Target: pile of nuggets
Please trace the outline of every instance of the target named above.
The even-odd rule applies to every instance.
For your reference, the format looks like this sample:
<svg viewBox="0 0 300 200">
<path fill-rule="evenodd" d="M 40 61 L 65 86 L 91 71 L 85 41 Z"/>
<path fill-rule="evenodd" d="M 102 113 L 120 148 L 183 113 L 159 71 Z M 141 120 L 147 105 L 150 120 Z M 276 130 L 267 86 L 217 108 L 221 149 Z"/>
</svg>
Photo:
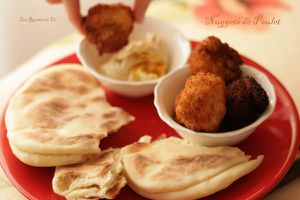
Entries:
<svg viewBox="0 0 300 200">
<path fill-rule="evenodd" d="M 226 43 L 222 43 L 218 38 L 211 36 L 199 43 L 193 50 L 188 62 L 192 75 L 187 79 L 183 90 L 177 96 L 175 102 L 175 117 L 177 122 L 190 129 L 196 131 L 212 132 L 236 130 L 250 124 L 258 118 L 265 110 L 269 104 L 269 99 L 264 89 L 258 84 L 254 78 L 250 77 L 242 77 L 242 72 L 239 66 L 243 63 L 237 51 L 230 47 Z"/>
</svg>

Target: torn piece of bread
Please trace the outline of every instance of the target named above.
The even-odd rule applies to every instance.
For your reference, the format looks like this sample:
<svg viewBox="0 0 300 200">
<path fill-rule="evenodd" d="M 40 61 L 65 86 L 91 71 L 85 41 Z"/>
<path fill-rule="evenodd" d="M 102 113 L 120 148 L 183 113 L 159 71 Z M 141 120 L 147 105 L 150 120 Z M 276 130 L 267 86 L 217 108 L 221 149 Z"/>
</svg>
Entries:
<svg viewBox="0 0 300 200">
<path fill-rule="evenodd" d="M 99 156 L 91 159 L 84 163 L 80 164 L 65 166 L 56 168 L 52 184 L 54 192 L 71 200 L 82 199 L 99 199 L 101 198 L 112 199 L 116 197 L 120 191 L 122 187 L 126 185 L 125 177 L 121 175 L 122 168 L 121 156 L 120 158 L 119 149 L 107 149 L 109 150 L 102 151 Z"/>
</svg>

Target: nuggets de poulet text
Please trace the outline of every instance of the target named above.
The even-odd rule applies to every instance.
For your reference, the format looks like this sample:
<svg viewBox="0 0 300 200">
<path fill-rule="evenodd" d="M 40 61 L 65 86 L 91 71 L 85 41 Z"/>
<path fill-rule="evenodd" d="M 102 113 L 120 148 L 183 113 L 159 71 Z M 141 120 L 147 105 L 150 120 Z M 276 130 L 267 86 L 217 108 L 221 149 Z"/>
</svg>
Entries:
<svg viewBox="0 0 300 200">
<path fill-rule="evenodd" d="M 209 72 L 217 75 L 221 77 L 226 83 L 241 77 L 242 72 L 239 66 L 243 63 L 237 51 L 230 47 L 229 47 L 227 43 L 222 43 L 217 37 L 211 36 L 201 42 L 193 49 L 190 57 L 188 63 L 193 75 L 199 72 Z"/>
<path fill-rule="evenodd" d="M 269 104 L 269 100 L 267 94 L 263 88 L 258 84 L 254 78 L 250 77 L 246 77 L 233 81 L 227 85 L 226 104 L 227 110 L 226 114 L 222 123 L 222 129 L 226 130 L 226 131 L 238 129 L 248 125 L 255 121 L 265 110 Z"/>
<path fill-rule="evenodd" d="M 213 74 L 209 73 L 204 73 L 200 72 L 196 74 L 189 77 L 186 82 L 184 89 L 180 92 L 176 98 L 175 103 L 175 115 L 176 119 L 179 123 L 192 130 L 196 131 L 200 131 L 213 132 L 217 131 L 220 124 L 224 116 L 226 111 L 225 102 L 225 84 L 223 80 L 219 77 Z"/>
<path fill-rule="evenodd" d="M 119 3 L 112 5 L 99 4 L 89 9 L 88 14 L 83 20 L 83 26 L 85 30 L 87 39 L 92 43 L 96 45 L 99 54 L 106 53 L 112 53 L 119 50 L 128 43 L 128 38 L 133 28 L 134 18 L 133 12 L 129 7 Z"/>
</svg>

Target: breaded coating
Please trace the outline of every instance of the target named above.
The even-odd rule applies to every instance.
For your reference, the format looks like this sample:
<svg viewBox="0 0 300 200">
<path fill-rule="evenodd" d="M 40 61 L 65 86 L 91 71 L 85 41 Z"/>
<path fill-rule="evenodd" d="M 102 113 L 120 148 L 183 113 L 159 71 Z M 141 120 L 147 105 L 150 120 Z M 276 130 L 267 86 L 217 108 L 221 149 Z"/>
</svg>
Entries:
<svg viewBox="0 0 300 200">
<path fill-rule="evenodd" d="M 83 25 L 86 32 L 86 37 L 91 43 L 95 44 L 100 55 L 103 53 L 112 53 L 119 50 L 128 43 L 128 38 L 133 28 L 134 18 L 132 10 L 129 7 L 119 3 L 112 5 L 99 4 L 89 9 L 88 14 L 83 20 Z"/>
<path fill-rule="evenodd" d="M 227 83 L 231 81 L 241 77 L 242 72 L 239 66 L 243 63 L 237 51 L 230 47 L 229 47 L 227 43 L 222 43 L 217 37 L 211 36 L 201 42 L 193 49 L 190 57 L 188 63 L 193 75 L 199 72 L 209 72 L 215 74 L 219 76 Z"/>
<path fill-rule="evenodd" d="M 250 124 L 256 120 L 265 110 L 269 104 L 269 99 L 264 89 L 258 84 L 254 78 L 250 77 L 245 77 L 234 81 L 227 85 L 226 104 L 227 110 L 226 114 L 222 123 L 222 130 L 226 130 L 226 131 L 238 129 L 246 126 Z"/>
<path fill-rule="evenodd" d="M 184 88 L 179 94 L 176 98 L 175 103 L 175 115 L 177 122 L 192 130 L 196 131 L 200 131 L 213 132 L 217 131 L 220 124 L 224 116 L 226 111 L 225 102 L 225 84 L 223 80 L 219 77 L 213 74 L 209 73 L 204 73 L 200 72 L 195 75 L 190 76 L 187 80 Z"/>
</svg>

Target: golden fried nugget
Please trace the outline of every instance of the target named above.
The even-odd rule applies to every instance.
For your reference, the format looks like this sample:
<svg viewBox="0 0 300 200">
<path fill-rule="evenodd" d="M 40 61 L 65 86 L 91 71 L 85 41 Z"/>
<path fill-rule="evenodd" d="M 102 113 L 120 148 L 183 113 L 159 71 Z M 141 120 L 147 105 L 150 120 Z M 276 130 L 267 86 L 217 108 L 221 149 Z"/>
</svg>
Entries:
<svg viewBox="0 0 300 200">
<path fill-rule="evenodd" d="M 128 38 L 133 28 L 134 18 L 133 12 L 129 7 L 119 3 L 112 5 L 99 4 L 89 9 L 88 15 L 83 19 L 83 24 L 86 34 L 87 39 L 92 43 L 96 45 L 99 54 L 106 53 L 112 53 L 119 50 L 128 43 Z"/>
<path fill-rule="evenodd" d="M 217 131 L 220 124 L 226 112 L 225 101 L 226 96 L 225 91 L 225 84 L 223 80 L 219 77 L 213 74 L 209 73 L 204 73 L 200 72 L 195 75 L 190 76 L 187 80 L 184 88 L 179 94 L 176 98 L 175 105 L 175 111 L 176 119 L 179 123 L 192 130 L 196 131 L 200 131 L 213 132 Z"/>
<path fill-rule="evenodd" d="M 199 72 L 209 72 L 217 75 L 221 77 L 225 82 L 229 82 L 236 79 L 241 77 L 242 72 L 239 66 L 243 63 L 237 51 L 230 47 L 229 47 L 227 43 L 222 43 L 217 37 L 211 36 L 201 42 L 193 49 L 190 57 L 188 63 L 193 75 Z"/>
</svg>

